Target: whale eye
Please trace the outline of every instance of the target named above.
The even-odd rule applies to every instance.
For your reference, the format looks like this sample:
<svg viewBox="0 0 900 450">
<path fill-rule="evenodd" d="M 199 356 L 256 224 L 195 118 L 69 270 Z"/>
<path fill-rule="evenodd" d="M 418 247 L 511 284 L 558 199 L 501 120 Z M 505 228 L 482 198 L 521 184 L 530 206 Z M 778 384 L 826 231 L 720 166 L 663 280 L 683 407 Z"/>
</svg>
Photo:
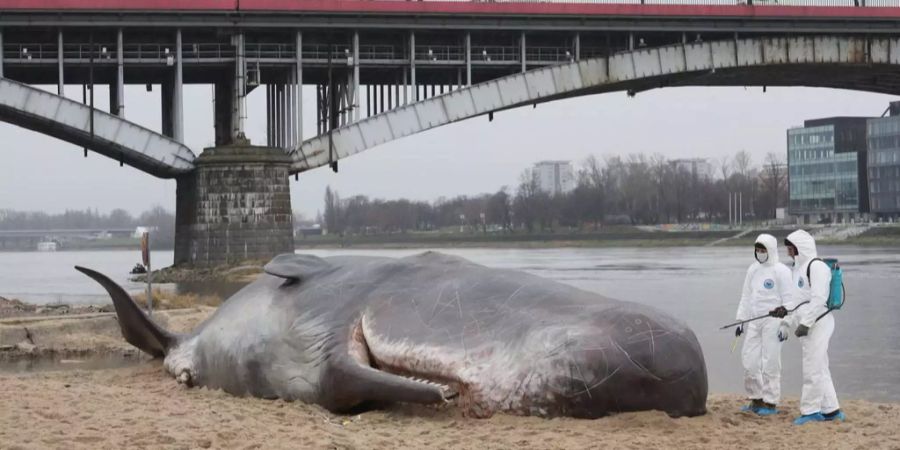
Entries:
<svg viewBox="0 0 900 450">
<path fill-rule="evenodd" d="M 626 326 L 625 331 L 628 333 L 632 332 L 632 328 L 631 327 L 627 327 Z"/>
<path fill-rule="evenodd" d="M 635 319 L 634 323 L 636 324 L 634 325 L 640 325 L 642 323 L 641 319 Z"/>
</svg>

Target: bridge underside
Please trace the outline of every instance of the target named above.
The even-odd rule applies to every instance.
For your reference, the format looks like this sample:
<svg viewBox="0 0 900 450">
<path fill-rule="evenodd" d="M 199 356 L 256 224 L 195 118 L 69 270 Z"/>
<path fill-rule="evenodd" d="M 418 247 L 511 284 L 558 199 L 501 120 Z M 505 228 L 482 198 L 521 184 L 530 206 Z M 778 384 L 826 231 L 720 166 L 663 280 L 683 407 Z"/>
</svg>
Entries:
<svg viewBox="0 0 900 450">
<path fill-rule="evenodd" d="M 306 141 L 292 153 L 294 173 L 318 167 L 387 142 L 440 126 L 497 111 L 566 98 L 616 91 L 638 92 L 663 87 L 688 86 L 799 86 L 849 89 L 900 95 L 900 39 L 827 36 L 808 36 L 793 38 L 736 39 L 680 44 L 622 52 L 609 56 L 546 67 L 485 82 L 391 110 L 336 129 Z"/>
<path fill-rule="evenodd" d="M 190 172 L 193 168 L 194 154 L 185 146 L 162 135 L 118 117 L 46 91 L 0 77 L 0 120 L 51 136 L 91 150 L 158 177 L 171 178 Z"/>
<path fill-rule="evenodd" d="M 792 65 L 725 69 L 650 77 L 644 79 L 617 83 L 580 90 L 544 98 L 534 103 L 545 103 L 551 101 L 581 96 L 624 91 L 635 94 L 649 90 L 670 87 L 704 86 L 709 87 L 738 87 L 742 86 L 767 87 L 812 87 L 854 90 L 896 95 L 900 95 L 900 67 L 863 65 L 851 66 L 837 66 L 823 64 L 819 65 L 790 66 Z"/>
</svg>

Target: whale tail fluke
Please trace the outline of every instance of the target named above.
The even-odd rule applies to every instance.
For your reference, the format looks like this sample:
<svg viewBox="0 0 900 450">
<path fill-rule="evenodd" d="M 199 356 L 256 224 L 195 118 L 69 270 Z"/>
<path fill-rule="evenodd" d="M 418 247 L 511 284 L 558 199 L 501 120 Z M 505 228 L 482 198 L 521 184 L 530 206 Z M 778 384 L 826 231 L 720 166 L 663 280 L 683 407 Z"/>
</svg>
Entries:
<svg viewBox="0 0 900 450">
<path fill-rule="evenodd" d="M 75 266 L 75 269 L 83 273 L 96 281 L 106 289 L 112 299 L 122 334 L 126 341 L 141 350 L 155 357 L 164 357 L 169 349 L 177 345 L 178 336 L 156 325 L 140 308 L 123 288 L 103 274 L 80 266 Z"/>
</svg>

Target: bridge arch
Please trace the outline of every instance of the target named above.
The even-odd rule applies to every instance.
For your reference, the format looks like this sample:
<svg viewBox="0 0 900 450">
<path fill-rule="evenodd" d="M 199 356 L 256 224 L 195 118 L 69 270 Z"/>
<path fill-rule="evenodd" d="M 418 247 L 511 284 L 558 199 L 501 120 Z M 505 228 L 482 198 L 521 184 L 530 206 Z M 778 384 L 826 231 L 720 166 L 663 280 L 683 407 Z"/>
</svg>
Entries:
<svg viewBox="0 0 900 450">
<path fill-rule="evenodd" d="M 158 177 L 171 178 L 190 172 L 194 167 L 195 156 L 188 147 L 165 136 L 118 117 L 96 109 L 93 110 L 93 134 L 90 125 L 92 109 L 86 105 L 49 92 L 4 78 L 0 78 L 0 120 L 51 136 L 89 149 Z"/>
<path fill-rule="evenodd" d="M 330 136 L 326 134 L 307 140 L 291 152 L 293 173 L 306 171 L 355 154 L 384 143 L 440 126 L 496 111 L 572 97 L 615 91 L 639 91 L 668 86 L 742 86 L 751 85 L 829 87 L 893 94 L 900 94 L 900 38 L 875 38 L 820 35 L 797 37 L 770 37 L 687 43 L 633 50 L 612 55 L 542 68 L 489 81 L 397 108 L 333 130 Z"/>
</svg>

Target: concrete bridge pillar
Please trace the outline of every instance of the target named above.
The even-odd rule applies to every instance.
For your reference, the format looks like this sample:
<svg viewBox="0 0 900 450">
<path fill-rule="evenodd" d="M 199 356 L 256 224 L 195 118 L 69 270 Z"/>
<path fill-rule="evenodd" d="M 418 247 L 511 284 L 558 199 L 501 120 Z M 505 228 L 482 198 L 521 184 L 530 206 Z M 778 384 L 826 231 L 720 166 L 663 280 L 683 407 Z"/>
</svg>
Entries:
<svg viewBox="0 0 900 450">
<path fill-rule="evenodd" d="M 278 254 L 293 251 L 293 231 L 289 183 L 290 157 L 281 149 L 253 146 L 243 143 L 206 149 L 197 159 L 195 171 L 177 180 L 175 264 L 208 267 L 250 260 L 267 260 Z"/>
</svg>

